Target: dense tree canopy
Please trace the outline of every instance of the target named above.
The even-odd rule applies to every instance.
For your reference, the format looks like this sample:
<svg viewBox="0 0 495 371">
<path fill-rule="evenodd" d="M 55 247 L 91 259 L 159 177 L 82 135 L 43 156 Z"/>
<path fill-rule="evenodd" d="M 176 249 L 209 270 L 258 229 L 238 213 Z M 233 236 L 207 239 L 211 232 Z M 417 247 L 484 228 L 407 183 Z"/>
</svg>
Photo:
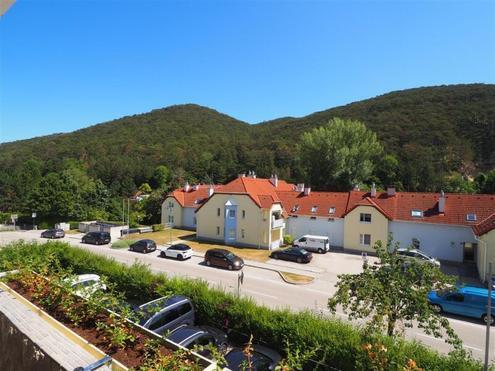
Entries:
<svg viewBox="0 0 495 371">
<path fill-rule="evenodd" d="M 383 152 L 383 148 L 377 139 L 376 134 L 367 129 L 363 123 L 357 121 L 334 118 L 327 125 L 303 134 L 299 147 L 299 154 L 302 167 L 310 184 L 322 189 L 348 190 L 354 185 L 359 184 L 369 179 L 373 173 L 376 162 Z"/>
</svg>

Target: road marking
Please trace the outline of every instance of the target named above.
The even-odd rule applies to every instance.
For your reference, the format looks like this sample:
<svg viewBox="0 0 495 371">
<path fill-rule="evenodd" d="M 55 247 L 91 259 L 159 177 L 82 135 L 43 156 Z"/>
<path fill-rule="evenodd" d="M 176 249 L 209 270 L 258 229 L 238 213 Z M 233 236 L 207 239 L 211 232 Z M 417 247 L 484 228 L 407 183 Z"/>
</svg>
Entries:
<svg viewBox="0 0 495 371">
<path fill-rule="evenodd" d="M 483 350 L 479 348 L 467 345 L 464 344 L 463 346 L 467 348 L 481 352 L 483 352 Z"/>
<path fill-rule="evenodd" d="M 249 292 L 253 294 L 262 296 L 267 297 L 274 299 L 278 299 L 278 297 L 276 296 L 271 295 L 267 294 L 261 293 L 260 292 L 248 289 L 242 289 L 241 287 L 241 292 Z"/>
<path fill-rule="evenodd" d="M 422 336 L 423 337 L 438 341 L 440 341 L 444 342 L 444 339 L 439 338 L 429 335 L 417 332 L 415 332 L 414 335 Z"/>
<path fill-rule="evenodd" d="M 478 328 L 486 327 L 486 325 L 481 324 L 477 324 L 466 321 L 461 320 L 447 317 L 448 321 L 451 322 L 458 323 L 462 325 L 465 325 Z"/>
</svg>

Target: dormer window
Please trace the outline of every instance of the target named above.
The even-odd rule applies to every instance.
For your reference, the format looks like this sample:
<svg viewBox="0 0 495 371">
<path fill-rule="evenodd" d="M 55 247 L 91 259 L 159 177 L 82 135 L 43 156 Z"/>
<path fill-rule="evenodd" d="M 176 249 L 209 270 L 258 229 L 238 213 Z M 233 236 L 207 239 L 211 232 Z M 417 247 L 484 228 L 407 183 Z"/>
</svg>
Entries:
<svg viewBox="0 0 495 371">
<path fill-rule="evenodd" d="M 466 220 L 471 222 L 475 222 L 477 219 L 477 218 L 476 214 L 471 213 L 466 215 Z"/>
<path fill-rule="evenodd" d="M 411 216 L 414 217 L 423 217 L 423 212 L 422 210 L 414 209 L 412 210 L 411 211 Z"/>
<path fill-rule="evenodd" d="M 330 214 L 334 214 L 336 212 L 336 208 L 334 207 L 330 207 L 328 213 Z"/>
<path fill-rule="evenodd" d="M 312 213 L 316 213 L 318 208 L 318 206 L 312 206 L 311 211 Z"/>
<path fill-rule="evenodd" d="M 201 199 L 196 199 L 195 202 L 195 204 L 199 204 L 203 202 L 203 200 Z"/>
<path fill-rule="evenodd" d="M 292 209 L 292 212 L 297 212 L 299 209 L 299 205 L 295 205 Z"/>
</svg>

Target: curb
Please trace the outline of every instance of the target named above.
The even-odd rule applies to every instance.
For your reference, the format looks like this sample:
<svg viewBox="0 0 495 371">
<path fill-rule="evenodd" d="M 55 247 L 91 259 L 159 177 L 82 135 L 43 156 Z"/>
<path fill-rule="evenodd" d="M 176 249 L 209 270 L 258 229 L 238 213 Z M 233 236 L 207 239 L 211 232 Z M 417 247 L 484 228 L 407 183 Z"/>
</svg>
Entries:
<svg viewBox="0 0 495 371">
<path fill-rule="evenodd" d="M 315 278 L 313 276 L 313 280 L 309 282 L 305 283 L 301 282 L 294 282 L 287 280 L 284 276 L 281 271 L 277 271 L 278 275 L 279 274 L 283 281 L 289 284 L 296 285 L 307 285 L 314 282 Z"/>
</svg>

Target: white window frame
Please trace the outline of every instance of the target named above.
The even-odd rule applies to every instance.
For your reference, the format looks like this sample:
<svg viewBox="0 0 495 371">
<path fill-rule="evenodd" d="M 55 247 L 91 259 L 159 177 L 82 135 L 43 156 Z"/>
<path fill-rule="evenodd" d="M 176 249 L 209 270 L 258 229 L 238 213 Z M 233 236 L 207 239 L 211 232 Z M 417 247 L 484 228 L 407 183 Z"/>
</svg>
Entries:
<svg viewBox="0 0 495 371">
<path fill-rule="evenodd" d="M 412 209 L 411 212 L 411 216 L 413 217 L 420 218 L 424 216 L 424 214 L 422 210 L 416 209 Z"/>
<path fill-rule="evenodd" d="M 228 209 L 227 211 L 227 215 L 229 219 L 235 219 L 236 217 L 236 210 L 234 209 Z"/>
<path fill-rule="evenodd" d="M 319 206 L 315 205 L 311 207 L 311 213 L 316 213 L 318 209 L 318 207 Z"/>
<path fill-rule="evenodd" d="M 335 214 L 336 210 L 336 208 L 334 207 L 330 207 L 329 210 L 329 214 Z"/>
<path fill-rule="evenodd" d="M 365 234 L 360 234 L 360 245 L 363 246 L 367 246 L 367 247 L 371 246 L 371 234 L 363 233 Z M 366 242 L 366 236 L 369 236 L 369 242 L 367 245 Z"/>
<path fill-rule="evenodd" d="M 360 222 L 363 223 L 370 224 L 372 221 L 372 214 L 370 213 L 360 213 Z M 367 221 L 365 220 L 367 215 L 369 215 L 369 221 Z"/>
<path fill-rule="evenodd" d="M 477 215 L 474 213 L 470 213 L 466 214 L 466 221 L 472 222 L 476 222 L 477 220 Z"/>
</svg>

